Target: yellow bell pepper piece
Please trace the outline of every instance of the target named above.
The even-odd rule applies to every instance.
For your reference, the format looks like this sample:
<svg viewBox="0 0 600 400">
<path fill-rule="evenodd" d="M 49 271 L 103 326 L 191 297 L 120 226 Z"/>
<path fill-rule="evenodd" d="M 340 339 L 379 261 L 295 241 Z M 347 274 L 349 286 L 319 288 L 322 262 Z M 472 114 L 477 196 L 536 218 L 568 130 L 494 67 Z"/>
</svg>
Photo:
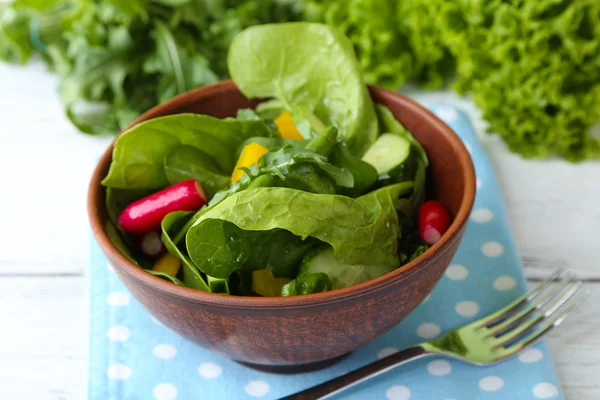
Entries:
<svg viewBox="0 0 600 400">
<path fill-rule="evenodd" d="M 282 137 L 295 140 L 304 140 L 304 138 L 295 126 L 294 122 L 290 113 L 284 110 L 274 121 Z"/>
<path fill-rule="evenodd" d="M 261 156 L 267 152 L 269 152 L 267 148 L 255 142 L 252 142 L 244 147 L 237 162 L 232 174 L 231 178 L 231 182 L 234 183 L 240 179 L 243 175 L 244 171 L 238 168 L 244 167 L 247 168 L 256 163 L 257 163 Z"/>
<path fill-rule="evenodd" d="M 175 256 L 169 253 L 167 253 L 158 260 L 153 266 L 152 270 L 158 272 L 162 272 L 171 276 L 174 277 L 176 276 L 181 266 L 181 261 Z"/>
<path fill-rule="evenodd" d="M 280 297 L 281 293 L 282 287 L 290 282 L 290 279 L 281 277 L 274 277 L 271 269 L 262 269 L 260 270 L 256 270 L 252 272 L 252 284 L 251 289 L 258 295 L 266 297 Z"/>
</svg>

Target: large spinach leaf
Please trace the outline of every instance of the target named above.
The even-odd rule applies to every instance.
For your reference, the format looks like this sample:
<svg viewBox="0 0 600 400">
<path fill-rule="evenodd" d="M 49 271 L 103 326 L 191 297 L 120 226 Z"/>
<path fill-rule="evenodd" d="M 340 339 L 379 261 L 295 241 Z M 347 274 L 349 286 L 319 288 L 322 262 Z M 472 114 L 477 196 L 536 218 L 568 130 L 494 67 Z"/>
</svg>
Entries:
<svg viewBox="0 0 600 400">
<path fill-rule="evenodd" d="M 354 186 L 354 180 L 352 174 L 347 169 L 337 167 L 329 163 L 326 157 L 308 148 L 296 148 L 287 146 L 282 148 L 265 153 L 260 160 L 258 170 L 260 174 L 270 174 L 278 177 L 283 180 L 287 178 L 296 166 L 303 164 L 311 164 L 321 170 L 338 185 L 343 187 L 350 188 Z"/>
<path fill-rule="evenodd" d="M 219 173 L 229 175 L 235 166 L 235 152 L 242 142 L 252 136 L 269 136 L 271 132 L 262 121 L 239 121 L 231 118 L 221 119 L 199 114 L 178 114 L 153 119 L 137 125 L 124 133 L 116 140 L 113 152 L 113 159 L 107 176 L 102 182 L 105 186 L 126 189 L 161 189 L 169 184 L 164 165 L 164 159 L 175 148 L 182 145 L 191 146 L 211 156 L 213 161 L 219 168 Z"/>
<path fill-rule="evenodd" d="M 250 188 L 233 194 L 201 213 L 186 234 L 186 246 L 191 259 L 202 271 L 218 277 L 228 276 L 232 271 L 243 267 L 253 250 L 253 241 L 247 238 L 253 235 L 263 236 L 265 231 L 281 229 L 303 239 L 311 237 L 330 244 L 334 248 L 336 260 L 348 264 L 380 264 L 398 266 L 397 247 L 399 229 L 394 200 L 412 190 L 412 182 L 404 182 L 385 187 L 355 199 L 344 196 L 315 194 L 287 188 Z"/>
<path fill-rule="evenodd" d="M 318 242 L 310 237 L 304 240 L 285 230 L 275 229 L 264 231 L 245 230 L 228 221 L 219 219 L 206 219 L 199 229 L 190 228 L 193 240 L 188 232 L 187 244 L 192 239 L 194 251 L 189 252 L 193 261 L 202 272 L 212 276 L 227 279 L 233 271 L 246 270 L 271 269 L 276 277 L 292 277 L 296 275 L 297 269 L 304 254 Z"/>
<path fill-rule="evenodd" d="M 292 23 L 288 24 L 254 26 L 243 31 L 234 39 L 230 47 L 228 58 L 228 68 L 233 80 L 244 94 L 250 98 L 275 98 L 277 102 L 269 103 L 275 110 L 279 107 L 292 112 L 295 106 L 307 105 L 324 124 L 336 126 L 354 154 L 362 155 L 375 140 L 378 133 L 377 120 L 374 106 L 362 77 L 360 69 L 351 44 L 343 34 L 334 28 L 312 23 Z"/>
<path fill-rule="evenodd" d="M 105 230 L 109 239 L 113 244 L 128 260 L 134 264 L 139 266 L 138 262 L 123 239 L 119 231 L 113 223 L 109 219 L 105 226 Z"/>
<path fill-rule="evenodd" d="M 178 248 L 171 238 L 172 235 L 177 232 L 194 213 L 195 212 L 174 212 L 167 215 L 163 220 L 161 224 L 162 232 L 162 241 L 169 252 L 179 258 L 182 263 L 182 270 L 183 282 L 185 286 L 208 292 L 211 291 L 207 283 L 202 275 L 184 252 Z"/>
<path fill-rule="evenodd" d="M 194 179 L 200 182 L 205 192 L 209 199 L 213 197 L 215 193 L 228 187 L 231 182 L 230 176 L 219 173 L 219 167 L 213 163 L 212 157 L 192 146 L 177 146 L 165 157 L 164 164 L 164 168 L 166 176 L 170 184 L 174 184 L 189 179 Z"/>
<path fill-rule="evenodd" d="M 345 187 L 340 190 L 340 193 L 349 196 L 357 196 L 364 193 L 376 183 L 378 176 L 376 169 L 370 164 L 351 154 L 351 153 L 344 142 L 339 142 L 333 149 L 329 156 L 330 163 L 340 168 L 347 170 L 352 174 L 354 183 L 352 187 Z"/>
<path fill-rule="evenodd" d="M 175 277 L 167 273 L 154 271 L 149 269 L 150 270 L 145 270 L 149 273 L 155 276 L 157 276 L 163 279 L 171 282 L 177 285 L 182 286 L 187 286 L 182 281 Z"/>
</svg>

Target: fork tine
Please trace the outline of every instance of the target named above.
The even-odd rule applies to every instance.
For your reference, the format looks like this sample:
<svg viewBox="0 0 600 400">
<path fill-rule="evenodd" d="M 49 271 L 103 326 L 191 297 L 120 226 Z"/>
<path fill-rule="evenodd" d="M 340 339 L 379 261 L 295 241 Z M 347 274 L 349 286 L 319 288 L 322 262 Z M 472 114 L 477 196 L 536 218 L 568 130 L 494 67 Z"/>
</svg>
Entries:
<svg viewBox="0 0 600 400">
<path fill-rule="evenodd" d="M 496 336 L 507 333 L 509 331 L 513 328 L 518 326 L 524 319 L 534 312 L 541 309 L 549 302 L 562 292 L 564 288 L 568 286 L 575 278 L 574 274 L 567 272 L 564 279 L 557 285 L 547 290 L 537 292 L 539 296 L 543 294 L 543 297 L 537 301 L 533 301 L 533 303 L 522 310 L 511 316 L 507 319 L 490 328 L 491 331 L 487 337 Z"/>
<path fill-rule="evenodd" d="M 516 342 L 507 348 L 510 352 L 507 356 L 513 355 L 524 349 L 533 345 L 543 338 L 546 334 L 559 325 L 569 316 L 571 312 L 583 303 L 592 292 L 588 290 L 584 290 L 580 296 L 563 309 L 532 335 L 528 336 L 527 339 L 521 342 Z"/>
<path fill-rule="evenodd" d="M 494 348 L 505 347 L 509 347 L 515 342 L 525 337 L 531 333 L 533 328 L 541 322 L 549 319 L 577 293 L 581 287 L 582 282 L 578 281 L 562 296 L 546 310 L 542 313 L 537 315 L 533 318 L 528 320 L 513 330 L 497 338 L 501 343 L 497 344 Z"/>
<path fill-rule="evenodd" d="M 547 287 L 559 277 L 563 275 L 566 271 L 564 268 L 558 268 L 545 280 L 541 282 L 528 292 L 511 303 L 501 309 L 500 310 L 477 322 L 477 324 L 481 327 L 492 325 L 503 319 L 514 311 L 518 309 L 527 302 L 533 300 L 543 292 L 544 292 Z"/>
</svg>

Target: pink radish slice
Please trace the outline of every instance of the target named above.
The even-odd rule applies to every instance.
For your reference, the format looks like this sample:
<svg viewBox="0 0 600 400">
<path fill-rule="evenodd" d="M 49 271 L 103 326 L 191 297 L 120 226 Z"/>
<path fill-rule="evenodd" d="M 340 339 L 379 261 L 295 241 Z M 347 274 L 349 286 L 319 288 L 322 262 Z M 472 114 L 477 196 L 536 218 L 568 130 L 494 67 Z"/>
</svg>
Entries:
<svg viewBox="0 0 600 400">
<path fill-rule="evenodd" d="M 177 211 L 192 211 L 200 209 L 207 201 L 204 191 L 200 184 L 195 180 L 187 180 L 166 188 L 139 200 L 126 207 L 119 217 L 118 222 L 124 231 L 133 234 L 142 234 L 158 230 L 163 219 L 167 214 Z"/>
<path fill-rule="evenodd" d="M 437 242 L 448 229 L 451 223 L 451 219 L 449 213 L 441 202 L 434 200 L 425 202 L 420 208 L 418 216 L 419 224 L 419 233 L 424 242 L 430 245 L 432 245 Z"/>
<path fill-rule="evenodd" d="M 163 252 L 164 248 L 159 232 L 153 231 L 148 233 L 147 233 L 141 237 L 139 246 L 143 253 L 149 256 L 154 257 L 158 256 Z"/>
</svg>

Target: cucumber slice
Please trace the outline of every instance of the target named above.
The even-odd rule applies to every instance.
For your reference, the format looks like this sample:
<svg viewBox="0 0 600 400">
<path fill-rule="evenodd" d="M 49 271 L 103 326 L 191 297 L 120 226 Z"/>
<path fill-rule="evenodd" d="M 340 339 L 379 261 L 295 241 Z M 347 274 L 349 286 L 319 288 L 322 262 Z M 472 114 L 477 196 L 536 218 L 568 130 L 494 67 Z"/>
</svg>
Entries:
<svg viewBox="0 0 600 400">
<path fill-rule="evenodd" d="M 300 267 L 299 277 L 308 274 L 325 273 L 331 282 L 332 289 L 344 288 L 365 282 L 383 275 L 396 269 L 396 266 L 382 265 L 356 265 L 342 264 L 335 260 L 333 249 L 329 247 L 315 249 L 305 256 Z"/>
<path fill-rule="evenodd" d="M 385 173 L 404 163 L 407 159 L 409 157 L 411 145 L 409 141 L 397 135 L 389 133 L 386 133 L 379 136 L 375 143 L 369 148 L 362 158 L 363 161 L 365 161 L 374 166 L 378 173 L 381 174 Z"/>
</svg>

